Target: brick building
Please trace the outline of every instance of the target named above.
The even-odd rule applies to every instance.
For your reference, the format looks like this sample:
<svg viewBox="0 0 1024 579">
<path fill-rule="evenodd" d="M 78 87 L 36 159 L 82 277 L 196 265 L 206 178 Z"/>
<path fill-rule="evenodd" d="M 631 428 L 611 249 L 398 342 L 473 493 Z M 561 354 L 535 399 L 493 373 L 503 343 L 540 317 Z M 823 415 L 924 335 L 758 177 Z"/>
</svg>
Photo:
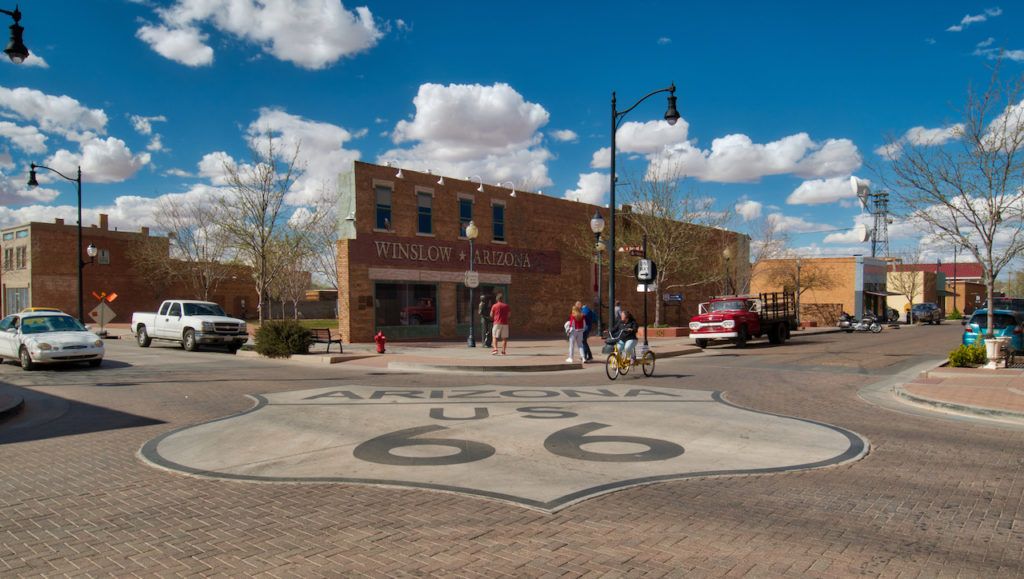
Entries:
<svg viewBox="0 0 1024 579">
<path fill-rule="evenodd" d="M 983 269 L 980 263 L 974 262 L 954 262 L 944 263 L 900 264 L 901 270 L 910 271 L 932 272 L 937 275 L 942 274 L 945 280 L 944 291 L 940 290 L 936 298 L 945 312 L 951 312 L 955 309 L 964 314 L 970 313 L 986 301 L 986 292 L 983 280 Z"/>
<path fill-rule="evenodd" d="M 54 307 L 77 316 L 77 227 L 57 218 L 54 223 L 34 222 L 0 230 L 3 260 L 0 264 L 0 310 L 6 315 L 28 307 Z M 117 293 L 117 299 L 108 305 L 118 314 L 113 322 L 128 322 L 134 311 L 154 311 L 164 298 L 194 298 L 194 292 L 183 283 L 154 284 L 133 264 L 131 248 L 146 240 L 169 247 L 167 238 L 151 236 L 148 229 L 144 227 L 139 231 L 120 231 L 108 228 L 108 215 L 100 214 L 100 223 L 83 228 L 83 246 L 95 245 L 99 253 L 94 261 L 83 268 L 83 290 L 86 321 L 90 310 L 98 303 L 92 293 Z M 246 268 L 240 268 L 233 277 L 222 282 L 212 296 L 230 315 L 255 314 L 256 296 L 250 273 Z"/>
<path fill-rule="evenodd" d="M 598 209 L 607 220 L 607 210 L 588 204 L 500 187 L 371 164 L 357 162 L 340 176 L 338 263 L 339 281 L 339 327 L 344 341 L 367 342 L 380 329 L 391 339 L 460 338 L 468 335 L 470 321 L 478 338 L 480 325 L 476 312 L 481 294 L 489 304 L 500 291 L 511 307 L 511 337 L 549 336 L 560 331 L 574 301 L 595 304 L 595 268 L 592 256 L 573 247 L 594 247 L 588 222 Z M 716 291 L 709 287 L 690 287 L 682 301 L 674 301 L 663 310 L 667 324 L 685 326 L 700 301 Z M 642 299 L 633 276 L 618 275 L 615 296 L 641 320 Z M 470 243 L 464 232 L 471 219 L 480 231 L 472 253 L 480 284 L 471 305 L 463 274 L 469 269 Z M 738 255 L 748 255 L 749 237 L 725 231 L 722 238 L 740 247 Z M 607 266 L 601 280 L 603 297 L 602 320 L 607 325 Z M 649 305 L 653 322 L 653 301 L 667 296 L 650 293 Z M 617 260 L 636 261 L 621 252 Z M 719 247 L 711 250 L 716 257 L 723 250 Z"/>
<path fill-rule="evenodd" d="M 799 260 L 799 276 L 802 283 L 800 299 L 800 318 L 802 322 L 810 322 L 824 326 L 834 325 L 843 311 L 860 318 L 866 310 L 882 315 L 888 294 L 886 262 L 880 259 L 856 255 L 848 257 L 765 260 L 754 265 L 751 277 L 751 293 L 778 291 L 797 291 L 797 266 Z"/>
</svg>

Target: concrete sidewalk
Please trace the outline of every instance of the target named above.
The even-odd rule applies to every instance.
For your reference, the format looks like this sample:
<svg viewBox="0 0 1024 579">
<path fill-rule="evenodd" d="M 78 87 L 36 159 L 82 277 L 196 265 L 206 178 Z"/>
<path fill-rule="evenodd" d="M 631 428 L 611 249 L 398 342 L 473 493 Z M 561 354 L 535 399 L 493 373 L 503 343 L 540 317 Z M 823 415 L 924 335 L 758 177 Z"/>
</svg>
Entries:
<svg viewBox="0 0 1024 579">
<path fill-rule="evenodd" d="M 914 381 L 895 387 L 894 391 L 897 396 L 906 402 L 946 411 L 992 419 L 1024 423 L 1024 369 L 1018 364 L 1016 368 L 1004 369 L 962 368 L 938 367 L 920 374 Z"/>
</svg>

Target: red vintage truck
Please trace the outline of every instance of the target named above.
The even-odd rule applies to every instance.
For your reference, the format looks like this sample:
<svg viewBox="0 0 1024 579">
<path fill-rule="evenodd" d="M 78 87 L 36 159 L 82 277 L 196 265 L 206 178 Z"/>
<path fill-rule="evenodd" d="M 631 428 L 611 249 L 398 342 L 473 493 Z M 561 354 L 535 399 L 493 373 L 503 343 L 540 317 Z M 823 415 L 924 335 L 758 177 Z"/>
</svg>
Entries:
<svg viewBox="0 0 1024 579">
<path fill-rule="evenodd" d="M 789 338 L 791 331 L 797 328 L 796 302 L 794 294 L 790 292 L 761 293 L 756 296 L 719 296 L 699 305 L 699 314 L 691 318 L 689 325 L 690 337 L 694 344 L 701 348 L 705 348 L 714 340 L 725 340 L 733 342 L 739 348 L 745 347 L 748 340 L 767 336 L 771 344 L 780 344 Z"/>
</svg>

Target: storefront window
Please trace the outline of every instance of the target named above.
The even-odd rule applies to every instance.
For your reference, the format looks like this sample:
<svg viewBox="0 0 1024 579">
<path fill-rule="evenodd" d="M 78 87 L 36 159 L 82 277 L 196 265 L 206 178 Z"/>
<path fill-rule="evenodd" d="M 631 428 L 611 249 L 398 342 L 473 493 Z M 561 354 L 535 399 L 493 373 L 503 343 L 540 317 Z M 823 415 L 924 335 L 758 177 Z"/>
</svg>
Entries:
<svg viewBox="0 0 1024 579">
<path fill-rule="evenodd" d="M 392 191 L 390 188 L 382 186 L 375 187 L 376 201 L 376 228 L 382 230 L 391 230 L 391 203 Z"/>
<path fill-rule="evenodd" d="M 375 319 L 377 327 L 388 326 L 419 326 L 424 325 L 437 326 L 437 288 L 434 284 L 377 283 L 375 287 Z"/>
<path fill-rule="evenodd" d="M 472 220 L 472 213 L 473 201 L 470 199 L 459 199 L 460 237 L 466 237 L 466 230 L 469 224 Z"/>
<path fill-rule="evenodd" d="M 432 234 L 432 196 L 428 193 L 417 193 L 418 203 L 418 232 L 422 234 Z"/>
</svg>

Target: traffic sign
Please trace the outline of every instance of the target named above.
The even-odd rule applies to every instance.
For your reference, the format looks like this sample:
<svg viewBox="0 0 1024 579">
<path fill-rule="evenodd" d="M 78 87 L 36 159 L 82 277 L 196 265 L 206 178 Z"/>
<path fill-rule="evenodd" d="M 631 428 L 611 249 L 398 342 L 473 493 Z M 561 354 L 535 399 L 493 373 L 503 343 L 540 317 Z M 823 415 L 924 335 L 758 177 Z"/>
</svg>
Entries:
<svg viewBox="0 0 1024 579">
<path fill-rule="evenodd" d="M 657 284 L 655 283 L 646 284 L 642 283 L 638 283 L 636 291 L 642 293 L 646 292 L 649 293 L 658 291 Z"/>
<path fill-rule="evenodd" d="M 644 282 L 648 282 L 653 280 L 652 261 L 647 259 L 641 259 L 637 264 L 637 270 L 636 275 L 637 279 Z"/>
<path fill-rule="evenodd" d="M 476 271 L 465 271 L 465 285 L 470 288 L 475 288 L 479 286 L 479 273 Z"/>
<path fill-rule="evenodd" d="M 113 320 L 116 316 L 116 312 L 108 306 L 106 302 L 102 302 L 89 312 L 89 316 L 97 323 L 103 326 Z"/>
<path fill-rule="evenodd" d="M 641 250 L 633 249 L 629 251 L 630 256 L 637 257 L 644 257 L 645 255 L 642 249 Z"/>
</svg>

